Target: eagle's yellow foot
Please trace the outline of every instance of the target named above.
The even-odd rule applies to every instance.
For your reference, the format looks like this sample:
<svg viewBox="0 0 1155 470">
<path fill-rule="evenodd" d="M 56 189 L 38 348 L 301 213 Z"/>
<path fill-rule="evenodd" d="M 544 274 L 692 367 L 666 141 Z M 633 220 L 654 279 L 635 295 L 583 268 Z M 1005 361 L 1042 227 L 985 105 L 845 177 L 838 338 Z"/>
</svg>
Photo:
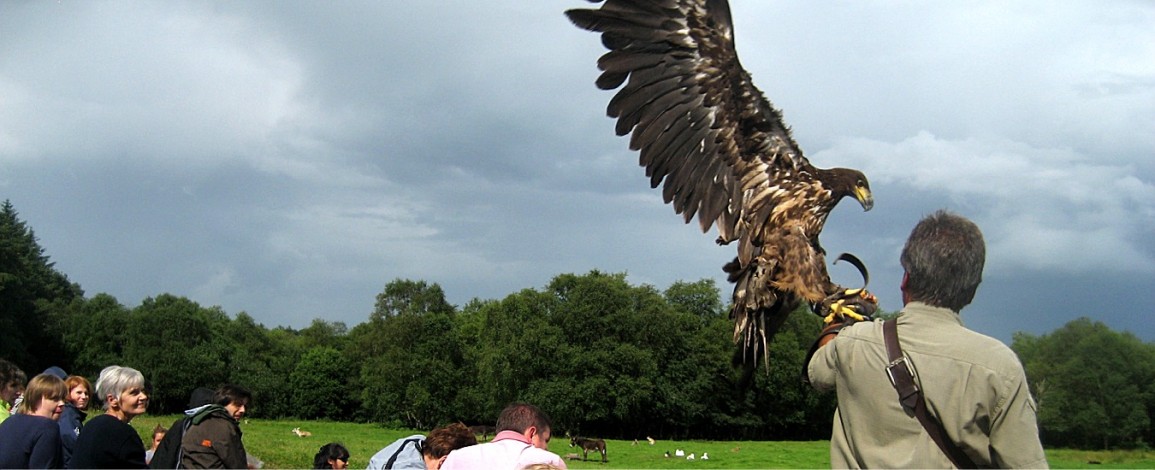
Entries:
<svg viewBox="0 0 1155 470">
<path fill-rule="evenodd" d="M 820 310 L 826 313 L 823 323 L 828 324 L 836 322 L 855 321 L 872 321 L 871 315 L 877 310 L 877 298 L 864 288 L 848 289 L 847 290 L 830 296 L 821 303 L 826 307 Z"/>
</svg>

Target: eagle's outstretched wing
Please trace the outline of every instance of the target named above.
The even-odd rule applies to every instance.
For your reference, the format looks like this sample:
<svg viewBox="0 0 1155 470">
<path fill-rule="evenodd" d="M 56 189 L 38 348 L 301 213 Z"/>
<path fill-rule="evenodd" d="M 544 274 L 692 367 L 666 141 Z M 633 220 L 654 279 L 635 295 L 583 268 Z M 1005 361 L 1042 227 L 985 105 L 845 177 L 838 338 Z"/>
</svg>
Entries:
<svg viewBox="0 0 1155 470">
<path fill-rule="evenodd" d="M 872 200 L 865 177 L 859 171 L 844 169 L 817 169 L 810 164 L 784 124 L 781 115 L 757 89 L 737 58 L 729 4 L 724 0 L 608 0 L 598 9 L 576 9 L 565 12 L 572 22 L 583 29 L 602 33 L 602 42 L 609 51 L 597 61 L 602 72 L 595 84 L 605 90 L 619 89 L 608 105 L 607 114 L 617 119 L 617 135 L 631 135 L 629 148 L 640 151 L 640 161 L 655 188 L 662 184 L 663 197 L 688 223 L 696 217 L 703 232 L 715 225 L 719 243 L 739 242 L 736 259 L 725 267 L 735 285 L 732 312 L 736 338 L 745 337 L 748 350 L 759 334 L 762 348 L 783 320 L 801 301 L 818 302 L 834 293 L 817 238 L 828 214 L 843 196 L 853 195 L 869 210 Z"/>
</svg>

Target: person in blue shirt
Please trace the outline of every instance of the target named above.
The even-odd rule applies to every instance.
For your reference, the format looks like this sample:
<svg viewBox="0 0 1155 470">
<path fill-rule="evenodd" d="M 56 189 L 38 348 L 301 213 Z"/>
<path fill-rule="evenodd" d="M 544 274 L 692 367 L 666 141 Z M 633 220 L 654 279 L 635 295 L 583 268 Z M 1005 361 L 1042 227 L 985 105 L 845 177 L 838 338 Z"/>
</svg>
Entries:
<svg viewBox="0 0 1155 470">
<path fill-rule="evenodd" d="M 62 454 L 64 466 L 68 467 L 74 447 L 87 416 L 87 411 L 92 389 L 91 383 L 85 377 L 72 375 L 66 378 L 65 383 L 69 391 L 64 409 L 58 422 L 62 440 Z"/>
<path fill-rule="evenodd" d="M 0 449 L 0 468 L 63 468 L 61 449 L 61 440 L 57 420 L 62 412 L 68 391 L 64 381 L 52 374 L 42 374 L 32 378 L 25 391 L 24 400 L 14 414 L 0 424 L 0 442 L 4 442 Z"/>
</svg>

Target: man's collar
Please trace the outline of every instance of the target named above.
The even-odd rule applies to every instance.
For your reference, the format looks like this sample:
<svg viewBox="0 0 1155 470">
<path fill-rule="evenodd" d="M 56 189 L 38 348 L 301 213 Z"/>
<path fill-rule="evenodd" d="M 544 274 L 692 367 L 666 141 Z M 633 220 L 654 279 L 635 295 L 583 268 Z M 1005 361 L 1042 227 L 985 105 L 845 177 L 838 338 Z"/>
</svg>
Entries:
<svg viewBox="0 0 1155 470">
<path fill-rule="evenodd" d="M 491 442 L 502 440 L 515 440 L 524 443 L 528 444 L 532 444 L 529 439 L 522 434 L 512 430 L 504 430 L 495 435 Z"/>
<path fill-rule="evenodd" d="M 946 308 L 933 306 L 919 301 L 912 301 L 903 307 L 903 313 L 916 313 L 910 317 L 924 318 L 939 321 L 951 322 L 964 325 L 958 312 Z"/>
</svg>

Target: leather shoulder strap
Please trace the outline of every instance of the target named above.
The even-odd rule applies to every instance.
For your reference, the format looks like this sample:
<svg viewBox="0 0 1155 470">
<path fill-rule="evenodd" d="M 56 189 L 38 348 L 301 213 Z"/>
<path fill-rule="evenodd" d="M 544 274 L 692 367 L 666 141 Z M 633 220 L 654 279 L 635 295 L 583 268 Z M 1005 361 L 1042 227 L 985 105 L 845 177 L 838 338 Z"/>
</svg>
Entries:
<svg viewBox="0 0 1155 470">
<path fill-rule="evenodd" d="M 918 401 L 922 401 L 921 391 L 914 382 L 910 367 L 900 347 L 897 334 L 896 319 L 883 322 L 883 335 L 889 363 L 886 369 L 889 378 L 898 393 L 900 401 L 905 408 L 914 410 Z"/>
<path fill-rule="evenodd" d="M 932 439 L 947 456 L 957 468 L 977 468 L 976 464 L 955 443 L 948 440 L 941 424 L 927 412 L 924 396 L 914 381 L 909 362 L 903 354 L 898 340 L 896 319 L 891 319 L 883 322 L 883 336 L 887 351 L 889 363 L 886 369 L 889 379 L 898 393 L 899 399 L 904 408 L 911 410 L 928 433 Z"/>
</svg>

